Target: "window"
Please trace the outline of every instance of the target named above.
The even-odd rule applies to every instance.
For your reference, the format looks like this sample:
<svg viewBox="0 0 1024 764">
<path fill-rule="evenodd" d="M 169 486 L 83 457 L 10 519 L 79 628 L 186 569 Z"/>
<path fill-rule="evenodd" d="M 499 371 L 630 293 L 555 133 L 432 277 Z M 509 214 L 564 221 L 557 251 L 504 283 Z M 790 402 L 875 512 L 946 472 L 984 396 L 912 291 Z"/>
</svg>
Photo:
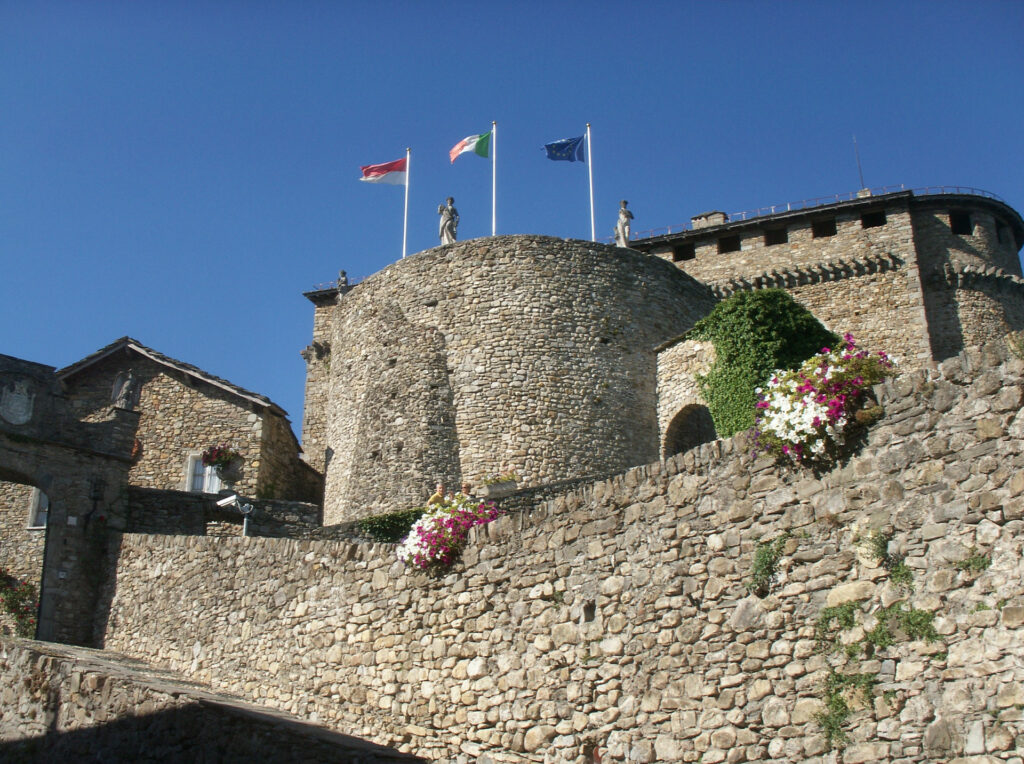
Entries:
<svg viewBox="0 0 1024 764">
<path fill-rule="evenodd" d="M 964 211 L 950 211 L 949 215 L 951 232 L 956 235 L 973 235 L 973 229 L 970 214 Z"/>
<path fill-rule="evenodd" d="M 217 493 L 222 486 L 213 466 L 203 466 L 201 454 L 189 455 L 187 470 L 187 490 L 191 492 L 210 493 Z"/>
<path fill-rule="evenodd" d="M 691 242 L 689 243 L 684 243 L 674 246 L 672 252 L 672 258 L 673 262 L 695 259 L 695 244 Z"/>
<path fill-rule="evenodd" d="M 718 253 L 726 253 L 738 251 L 741 249 L 739 235 L 722 237 L 718 241 Z"/>
<path fill-rule="evenodd" d="M 29 520 L 28 527 L 32 529 L 45 528 L 47 524 L 49 505 L 49 499 L 46 493 L 42 492 L 38 488 L 34 488 L 32 494 L 29 516 Z"/>
<path fill-rule="evenodd" d="M 887 221 L 886 213 L 883 209 L 878 211 L 866 212 L 861 215 L 862 228 L 880 227 L 886 225 Z"/>
<path fill-rule="evenodd" d="M 821 220 L 812 223 L 812 238 L 822 238 L 836 235 L 837 230 L 835 217 Z"/>
<path fill-rule="evenodd" d="M 1001 221 L 997 221 L 997 238 L 999 243 L 1006 245 L 1011 243 L 1010 238 L 1010 231 L 1008 226 Z"/>
<path fill-rule="evenodd" d="M 765 246 L 770 246 L 788 243 L 788 232 L 786 228 L 779 228 L 777 229 L 766 229 L 764 232 L 764 242 Z"/>
</svg>

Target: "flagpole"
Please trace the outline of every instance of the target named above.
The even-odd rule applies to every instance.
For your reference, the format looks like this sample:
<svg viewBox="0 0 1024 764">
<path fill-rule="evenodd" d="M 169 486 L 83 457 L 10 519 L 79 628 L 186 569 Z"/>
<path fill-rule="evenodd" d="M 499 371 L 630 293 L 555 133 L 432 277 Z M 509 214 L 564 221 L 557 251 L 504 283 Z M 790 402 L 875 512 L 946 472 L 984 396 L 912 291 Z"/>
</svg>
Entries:
<svg viewBox="0 0 1024 764">
<path fill-rule="evenodd" d="M 492 161 L 492 236 L 496 236 L 496 121 L 492 121 L 491 147 Z"/>
<path fill-rule="evenodd" d="M 596 242 L 594 210 L 594 200 L 593 185 L 592 162 L 591 137 L 591 125 L 587 122 L 587 147 L 588 169 L 590 197 L 591 236 L 591 241 Z"/>
<path fill-rule="evenodd" d="M 403 235 L 402 258 L 406 258 L 407 240 L 408 206 L 409 194 L 409 175 L 411 160 L 411 148 L 407 147 L 406 154 L 406 171 L 405 194 L 405 198 L 403 222 Z"/>
</svg>

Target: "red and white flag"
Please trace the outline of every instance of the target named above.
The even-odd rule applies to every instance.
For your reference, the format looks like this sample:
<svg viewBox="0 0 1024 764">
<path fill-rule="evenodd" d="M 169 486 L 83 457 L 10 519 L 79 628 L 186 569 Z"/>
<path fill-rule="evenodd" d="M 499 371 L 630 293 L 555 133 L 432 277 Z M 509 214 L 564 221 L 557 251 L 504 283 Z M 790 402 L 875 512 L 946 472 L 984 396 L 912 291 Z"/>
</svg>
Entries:
<svg viewBox="0 0 1024 764">
<path fill-rule="evenodd" d="M 407 157 L 390 162 L 361 167 L 362 174 L 361 181 L 399 185 L 407 185 Z"/>
</svg>

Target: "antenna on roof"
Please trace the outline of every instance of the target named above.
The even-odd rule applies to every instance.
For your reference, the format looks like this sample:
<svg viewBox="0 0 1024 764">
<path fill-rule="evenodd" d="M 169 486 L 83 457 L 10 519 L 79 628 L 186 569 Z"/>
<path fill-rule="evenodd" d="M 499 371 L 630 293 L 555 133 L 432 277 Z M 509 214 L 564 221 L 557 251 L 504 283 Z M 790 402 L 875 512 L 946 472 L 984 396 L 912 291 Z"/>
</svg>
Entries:
<svg viewBox="0 0 1024 764">
<path fill-rule="evenodd" d="M 860 186 L 862 190 L 866 188 L 864 180 L 863 175 L 856 136 L 853 134 L 853 142 L 855 151 L 855 155 L 859 174 L 860 182 Z"/>
</svg>

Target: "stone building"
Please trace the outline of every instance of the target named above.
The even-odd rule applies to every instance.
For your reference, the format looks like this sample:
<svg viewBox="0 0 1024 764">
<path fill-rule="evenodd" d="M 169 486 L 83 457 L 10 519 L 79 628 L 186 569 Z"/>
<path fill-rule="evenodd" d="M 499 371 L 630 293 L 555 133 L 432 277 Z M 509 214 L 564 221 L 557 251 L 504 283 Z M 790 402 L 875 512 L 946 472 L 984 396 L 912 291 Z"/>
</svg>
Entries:
<svg viewBox="0 0 1024 764">
<path fill-rule="evenodd" d="M 0 567 L 18 578 L 39 586 L 47 537 L 48 514 L 62 502 L 62 516 L 89 517 L 131 528 L 153 527 L 149 519 L 159 516 L 163 526 L 179 531 L 204 525 L 202 495 L 216 494 L 222 487 L 212 468 L 202 466 L 201 453 L 212 444 L 229 443 L 245 459 L 241 479 L 232 487 L 244 496 L 319 503 L 322 495 L 322 477 L 300 458 L 300 449 L 284 411 L 269 399 L 150 349 L 126 336 L 78 362 L 60 370 L 18 359 L 8 359 L 9 374 L 0 380 L 5 403 L 0 413 L 32 408 L 29 399 L 50 405 L 46 439 L 62 442 L 72 433 L 76 456 L 69 462 L 63 457 L 66 449 L 48 450 L 49 457 L 32 456 L 32 468 L 16 469 L 10 465 L 25 458 L 6 453 L 0 463 Z M 86 481 L 75 490 L 74 508 L 55 497 L 65 479 Z M 102 469 L 90 467 L 97 475 L 82 475 L 79 466 L 90 452 L 107 455 Z M 135 380 L 128 397 L 115 401 L 114 387 L 124 382 L 130 370 Z M 13 415 L 3 421 L 13 428 L 21 417 Z M 11 438 L 28 437 L 16 428 Z M 51 583 L 51 593 L 65 584 Z M 116 439 L 109 431 L 117 423 Z"/>
<path fill-rule="evenodd" d="M 315 466 L 324 465 L 326 484 L 324 519 L 326 525 L 424 500 L 438 479 L 457 486 L 463 479 L 478 484 L 487 474 L 512 469 L 530 484 L 612 473 L 659 457 L 655 388 L 657 345 L 689 329 L 715 303 L 711 293 L 686 274 L 659 259 L 601 244 L 539 236 L 503 236 L 466 241 L 422 252 L 394 264 L 357 285 L 308 293 L 315 306 L 314 344 L 306 352 L 308 369 L 303 441 Z"/>
<path fill-rule="evenodd" d="M 353 286 L 346 281 L 306 294 L 315 307 L 313 342 L 304 352 L 307 371 L 303 441 L 311 463 L 326 475 L 325 522 L 331 523 L 423 500 L 436 480 L 477 482 L 487 473 L 512 468 L 533 484 L 614 471 L 677 453 L 716 437 L 695 379 L 714 361 L 712 345 L 685 340 L 685 332 L 721 298 L 740 290 L 782 287 L 833 331 L 850 332 L 865 346 L 900 358 L 902 368 L 921 368 L 1024 327 L 1024 286 L 1018 253 L 1024 241 L 1024 222 L 1016 211 L 993 196 L 954 189 L 955 193 L 860 193 L 830 203 L 769 210 L 732 220 L 717 210 L 693 217 L 691 229 L 634 239 L 629 250 L 535 236 L 498 237 L 458 243 L 414 255 Z M 693 278 L 683 281 L 657 264 L 663 260 Z"/>
<path fill-rule="evenodd" d="M 202 493 L 217 493 L 222 487 L 211 467 L 203 468 L 200 455 L 208 446 L 226 442 L 241 454 L 244 464 L 241 478 L 233 488 L 249 496 L 319 501 L 319 474 L 300 458 L 301 450 L 288 421 L 286 412 L 265 396 L 247 390 L 193 366 L 164 355 L 126 336 L 71 365 L 57 371 L 75 416 L 88 421 L 111 406 L 115 382 L 131 370 L 137 380 L 137 403 L 131 403 L 141 414 L 128 479 L 131 486 Z"/>
<path fill-rule="evenodd" d="M 903 369 L 920 368 L 953 356 L 968 346 L 979 345 L 1024 328 L 1024 285 L 1018 253 L 1024 242 L 1024 222 L 1016 211 L 996 198 L 954 189 L 957 193 L 916 193 L 906 190 L 878 195 L 862 192 L 846 200 L 798 209 L 776 209 L 730 221 L 725 213 L 712 212 L 692 217 L 690 229 L 640 238 L 630 243 L 634 249 L 662 257 L 709 286 L 719 298 L 739 291 L 773 287 L 784 288 L 830 329 L 840 333 L 851 332 L 862 346 L 896 355 Z M 711 345 L 679 338 L 659 348 L 659 417 L 663 457 L 715 437 L 703 425 L 709 420 L 692 379 L 711 364 Z"/>
</svg>

